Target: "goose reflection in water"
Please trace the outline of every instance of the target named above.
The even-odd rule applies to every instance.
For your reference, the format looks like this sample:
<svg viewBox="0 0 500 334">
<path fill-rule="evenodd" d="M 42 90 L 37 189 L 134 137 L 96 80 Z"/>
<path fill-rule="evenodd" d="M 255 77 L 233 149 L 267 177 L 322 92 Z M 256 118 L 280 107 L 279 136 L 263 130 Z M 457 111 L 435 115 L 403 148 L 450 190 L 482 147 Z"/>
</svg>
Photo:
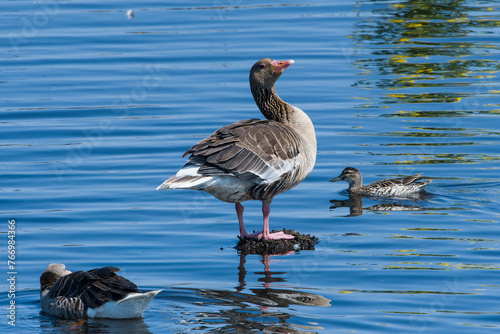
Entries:
<svg viewBox="0 0 500 334">
<path fill-rule="evenodd" d="M 277 276 L 286 274 L 286 272 L 274 272 L 270 270 L 271 257 L 290 255 L 296 252 L 291 251 L 283 254 L 275 255 L 266 254 L 262 256 L 261 262 L 264 264 L 264 272 L 255 272 L 256 275 L 264 275 L 257 280 L 264 283 L 264 289 L 250 289 L 255 295 L 272 301 L 276 306 L 287 307 L 291 304 L 314 306 L 330 306 L 330 300 L 320 295 L 294 290 L 272 289 L 270 284 L 277 282 L 281 283 L 286 282 L 285 278 Z M 242 291 L 246 284 L 246 280 L 245 282 L 247 272 L 245 268 L 246 258 L 246 254 L 240 253 L 240 263 L 238 269 L 238 280 L 239 284 L 236 288 L 237 291 Z"/>
<path fill-rule="evenodd" d="M 217 324 L 217 328 L 205 329 L 205 332 L 222 333 L 244 332 L 297 333 L 316 333 L 323 328 L 314 324 L 303 326 L 303 320 L 298 312 L 289 308 L 291 305 L 326 307 L 330 306 L 330 300 L 318 294 L 306 292 L 295 289 L 274 289 L 270 287 L 275 283 L 280 283 L 281 287 L 286 283 L 285 272 L 273 272 L 270 268 L 272 259 L 282 255 L 262 255 L 261 260 L 264 270 L 260 272 L 252 272 L 248 273 L 245 267 L 247 254 L 241 254 L 238 269 L 238 285 L 232 290 L 199 289 L 195 291 L 198 296 L 192 303 L 204 307 L 207 311 L 198 312 L 195 319 L 184 319 L 188 322 L 195 321 L 198 325 L 207 327 Z M 247 288 L 247 276 L 258 275 L 257 281 L 263 283 L 260 288 Z M 283 256 L 291 254 L 286 252 Z"/>
<path fill-rule="evenodd" d="M 128 319 L 113 319 L 99 318 L 77 319 L 62 319 L 51 316 L 41 312 L 40 317 L 40 333 L 56 333 L 75 334 L 98 333 L 136 333 L 147 334 L 152 333 L 145 322 L 144 318 Z"/>
<path fill-rule="evenodd" d="M 329 210 L 333 210 L 337 208 L 345 207 L 349 208 L 349 213 L 347 217 L 361 216 L 365 210 L 376 212 L 399 211 L 426 211 L 432 209 L 425 206 L 427 199 L 431 198 L 431 194 L 424 192 L 414 194 L 410 197 L 402 199 L 398 198 L 386 198 L 382 199 L 377 197 L 369 197 L 370 199 L 379 200 L 382 202 L 368 207 L 363 208 L 363 196 L 352 194 L 350 194 L 348 199 L 338 200 L 334 199 L 330 200 L 331 205 Z"/>
<path fill-rule="evenodd" d="M 264 282 L 264 288 L 260 289 L 254 288 L 249 290 L 255 295 L 249 295 L 246 297 L 253 298 L 258 297 L 258 301 L 266 301 L 261 306 L 265 308 L 270 305 L 281 307 L 287 307 L 292 304 L 298 305 L 319 306 L 330 306 L 330 300 L 320 295 L 304 292 L 298 290 L 274 289 L 271 288 L 271 284 L 277 282 L 281 283 L 286 282 L 286 279 L 279 276 L 287 273 L 285 272 L 274 272 L 270 270 L 271 257 L 284 256 L 292 254 L 296 252 L 291 251 L 286 253 L 277 255 L 261 255 L 264 268 L 264 272 L 255 272 L 254 274 L 264 276 L 257 279 L 260 282 Z M 240 253 L 240 261 L 238 269 L 238 281 L 239 285 L 236 287 L 236 291 L 241 292 L 246 285 L 246 278 L 247 272 L 245 268 L 246 258 L 246 254 Z"/>
</svg>

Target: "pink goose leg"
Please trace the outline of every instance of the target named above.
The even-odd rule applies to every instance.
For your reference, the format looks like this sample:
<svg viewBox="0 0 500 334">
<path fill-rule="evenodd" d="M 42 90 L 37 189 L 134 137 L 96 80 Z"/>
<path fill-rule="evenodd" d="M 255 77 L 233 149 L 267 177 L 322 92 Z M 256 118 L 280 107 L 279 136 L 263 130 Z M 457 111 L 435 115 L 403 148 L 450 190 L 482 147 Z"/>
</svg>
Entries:
<svg viewBox="0 0 500 334">
<path fill-rule="evenodd" d="M 261 233 L 261 231 L 249 234 L 247 233 L 244 225 L 243 218 L 244 206 L 239 203 L 235 203 L 235 206 L 238 218 L 239 223 L 240 237 L 243 238 L 247 238 L 258 237 Z"/>
<path fill-rule="evenodd" d="M 286 234 L 283 231 L 272 233 L 269 232 L 269 222 L 270 208 L 270 204 L 264 204 L 263 202 L 262 208 L 264 224 L 263 225 L 263 229 L 262 233 L 257 236 L 259 239 L 266 240 L 290 239 L 294 239 L 294 236 Z"/>
<path fill-rule="evenodd" d="M 264 221 L 263 226 L 263 231 L 252 233 L 247 233 L 244 225 L 243 218 L 244 207 L 239 203 L 235 203 L 235 206 L 239 222 L 240 238 L 250 238 L 255 237 L 259 239 L 266 240 L 290 239 L 294 239 L 294 236 L 286 234 L 283 231 L 272 233 L 269 232 L 269 222 L 270 208 L 270 204 L 264 204 L 264 202 L 262 206 L 263 218 Z"/>
</svg>

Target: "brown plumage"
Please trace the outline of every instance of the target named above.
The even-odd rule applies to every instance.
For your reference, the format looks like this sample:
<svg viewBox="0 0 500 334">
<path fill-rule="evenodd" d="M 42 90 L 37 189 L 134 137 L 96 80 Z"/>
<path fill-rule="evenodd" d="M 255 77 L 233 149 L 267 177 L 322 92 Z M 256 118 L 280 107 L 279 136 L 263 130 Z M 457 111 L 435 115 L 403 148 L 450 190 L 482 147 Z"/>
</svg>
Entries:
<svg viewBox="0 0 500 334">
<path fill-rule="evenodd" d="M 285 181 L 292 176 L 296 170 L 287 167 L 287 162 L 297 157 L 299 150 L 298 143 L 300 138 L 290 128 L 281 123 L 264 120 L 251 119 L 231 124 L 218 130 L 209 137 L 201 141 L 186 152 L 184 156 L 191 154 L 191 160 L 200 160 L 204 162 L 197 172 L 202 175 L 225 175 L 229 174 L 242 180 L 256 183 L 248 192 L 249 199 L 265 201 L 286 190 Z M 273 177 L 277 173 L 281 174 L 271 183 L 262 182 Z"/>
<path fill-rule="evenodd" d="M 307 115 L 301 110 L 285 102 L 277 95 L 274 85 L 281 74 L 293 61 L 278 62 L 267 58 L 256 62 L 250 72 L 250 87 L 255 101 L 266 120 L 251 119 L 237 122 L 223 127 L 195 145 L 185 153 L 184 157 L 190 155 L 186 165 L 174 176 L 165 181 L 158 189 L 189 189 L 206 191 L 222 201 L 235 203 L 242 237 L 256 237 L 265 239 L 294 238 L 283 233 L 269 234 L 268 217 L 272 200 L 275 196 L 296 186 L 310 173 L 314 165 L 316 156 L 316 140 L 313 124 Z M 263 202 L 264 228 L 263 233 L 247 234 L 243 222 L 243 207 L 240 203 L 247 200 L 259 200 Z"/>
</svg>

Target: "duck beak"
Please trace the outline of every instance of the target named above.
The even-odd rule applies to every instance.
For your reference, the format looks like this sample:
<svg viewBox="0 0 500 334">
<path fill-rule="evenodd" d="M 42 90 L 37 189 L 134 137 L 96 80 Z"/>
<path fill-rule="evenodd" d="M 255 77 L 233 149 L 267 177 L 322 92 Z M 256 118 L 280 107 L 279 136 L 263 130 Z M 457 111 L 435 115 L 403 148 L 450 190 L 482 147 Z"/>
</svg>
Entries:
<svg viewBox="0 0 500 334">
<path fill-rule="evenodd" d="M 274 74 L 279 74 L 281 73 L 292 64 L 294 63 L 294 60 L 279 61 L 273 60 L 271 64 L 273 66 L 274 70 Z"/>
<path fill-rule="evenodd" d="M 342 181 L 342 177 L 341 176 L 337 176 L 339 177 L 336 177 L 328 181 L 331 182 Z"/>
</svg>

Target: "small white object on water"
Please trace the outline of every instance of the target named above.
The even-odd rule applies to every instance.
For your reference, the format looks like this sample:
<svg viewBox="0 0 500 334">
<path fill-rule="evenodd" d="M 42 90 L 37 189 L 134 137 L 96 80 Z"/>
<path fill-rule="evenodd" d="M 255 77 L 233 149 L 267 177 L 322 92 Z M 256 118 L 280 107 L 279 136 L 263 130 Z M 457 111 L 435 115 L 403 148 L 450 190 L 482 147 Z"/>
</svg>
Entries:
<svg viewBox="0 0 500 334">
<path fill-rule="evenodd" d="M 127 18 L 130 19 L 134 18 L 135 15 L 133 10 L 131 9 L 129 9 L 126 14 Z"/>
</svg>

